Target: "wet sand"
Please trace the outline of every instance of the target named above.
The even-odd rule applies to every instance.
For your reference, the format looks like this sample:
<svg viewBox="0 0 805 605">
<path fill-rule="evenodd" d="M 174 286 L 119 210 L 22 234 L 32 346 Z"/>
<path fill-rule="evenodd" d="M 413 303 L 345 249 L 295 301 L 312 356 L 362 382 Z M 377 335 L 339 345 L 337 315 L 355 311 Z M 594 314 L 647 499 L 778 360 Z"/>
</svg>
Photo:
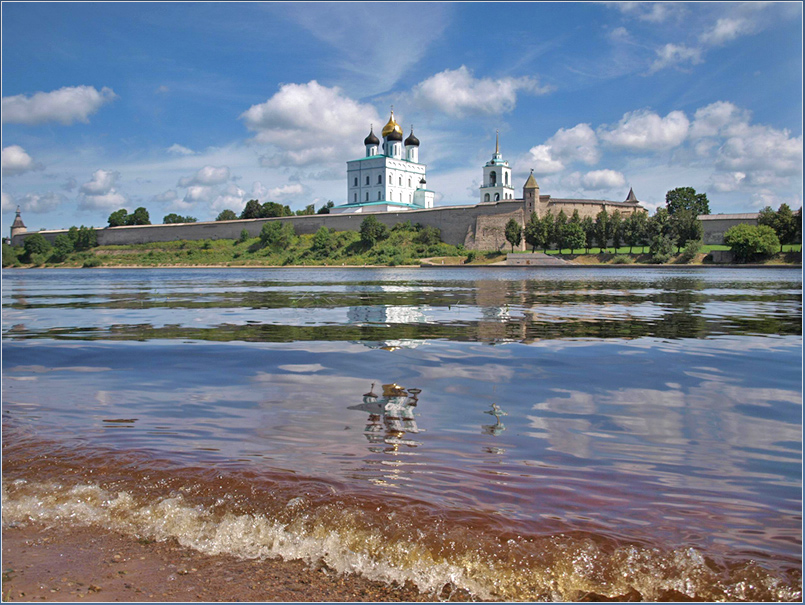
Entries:
<svg viewBox="0 0 805 605">
<path fill-rule="evenodd" d="M 96 528 L 45 527 L 32 524 L 21 524 L 2 528 L 3 577 L 2 592 L 3 601 L 97 602 L 278 601 L 286 602 L 363 601 L 436 601 L 438 595 L 423 595 L 413 585 L 395 586 L 367 580 L 359 576 L 341 576 L 325 568 L 314 569 L 302 561 L 262 560 L 244 560 L 225 555 L 207 556 L 173 542 L 152 542 Z M 444 592 L 441 599 L 467 600 L 466 596 Z"/>
</svg>

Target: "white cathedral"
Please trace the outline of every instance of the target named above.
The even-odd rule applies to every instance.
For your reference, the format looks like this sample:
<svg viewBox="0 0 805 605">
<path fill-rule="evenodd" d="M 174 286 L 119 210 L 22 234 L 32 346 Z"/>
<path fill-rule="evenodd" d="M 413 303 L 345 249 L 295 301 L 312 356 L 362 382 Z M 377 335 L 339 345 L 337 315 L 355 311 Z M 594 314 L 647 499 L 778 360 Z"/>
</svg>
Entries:
<svg viewBox="0 0 805 605">
<path fill-rule="evenodd" d="M 426 165 L 419 163 L 419 140 L 413 135 L 413 126 L 410 134 L 403 142 L 403 130 L 395 120 L 392 107 L 391 115 L 381 134 L 383 138 L 382 147 L 372 128 L 364 141 L 366 152 L 365 157 L 347 162 L 347 203 L 330 209 L 331 214 L 371 212 L 391 212 L 432 208 L 434 201 L 434 192 L 426 189 Z"/>
</svg>

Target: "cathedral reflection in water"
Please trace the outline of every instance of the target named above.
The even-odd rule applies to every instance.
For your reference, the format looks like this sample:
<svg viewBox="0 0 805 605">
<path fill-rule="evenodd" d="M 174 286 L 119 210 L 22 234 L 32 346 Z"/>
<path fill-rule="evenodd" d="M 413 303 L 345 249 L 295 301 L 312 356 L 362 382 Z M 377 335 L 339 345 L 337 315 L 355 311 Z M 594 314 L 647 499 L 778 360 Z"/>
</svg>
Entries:
<svg viewBox="0 0 805 605">
<path fill-rule="evenodd" d="M 379 397 L 374 391 L 374 382 L 370 390 L 363 395 L 363 403 L 348 407 L 349 410 L 363 411 L 369 414 L 364 434 L 369 442 L 373 444 L 387 444 L 396 448 L 402 445 L 413 447 L 421 445 L 419 442 L 406 438 L 406 434 L 415 434 L 421 432 L 417 425 L 414 413 L 421 390 L 416 388 L 405 389 L 394 383 L 382 385 L 382 393 Z"/>
</svg>

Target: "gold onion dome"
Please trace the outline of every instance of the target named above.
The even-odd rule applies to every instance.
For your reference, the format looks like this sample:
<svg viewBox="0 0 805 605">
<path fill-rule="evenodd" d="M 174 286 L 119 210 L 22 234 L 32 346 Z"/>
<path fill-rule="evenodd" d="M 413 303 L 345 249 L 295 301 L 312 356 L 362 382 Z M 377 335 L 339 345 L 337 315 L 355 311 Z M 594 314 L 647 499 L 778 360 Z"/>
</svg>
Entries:
<svg viewBox="0 0 805 605">
<path fill-rule="evenodd" d="M 382 136 L 389 140 L 398 141 L 402 141 L 403 137 L 403 132 L 400 126 L 394 119 L 393 109 L 389 120 L 382 130 Z"/>
</svg>

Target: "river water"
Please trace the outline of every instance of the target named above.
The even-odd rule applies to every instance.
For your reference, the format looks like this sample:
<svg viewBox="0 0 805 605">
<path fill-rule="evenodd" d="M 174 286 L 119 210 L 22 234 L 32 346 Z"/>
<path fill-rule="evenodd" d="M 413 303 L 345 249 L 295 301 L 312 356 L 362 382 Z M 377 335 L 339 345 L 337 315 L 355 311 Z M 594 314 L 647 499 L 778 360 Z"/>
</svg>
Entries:
<svg viewBox="0 0 805 605">
<path fill-rule="evenodd" d="M 443 594 L 459 587 L 480 599 L 552 601 L 603 598 L 662 600 L 800 600 L 802 536 L 802 272 L 788 269 L 638 268 L 610 269 L 276 269 L 14 270 L 2 272 L 3 523 L 42 521 L 105 527 L 148 539 L 174 539 L 199 551 L 240 556 L 302 558 L 341 573 L 358 572 L 377 580 L 415 582 L 421 590 Z"/>
</svg>

